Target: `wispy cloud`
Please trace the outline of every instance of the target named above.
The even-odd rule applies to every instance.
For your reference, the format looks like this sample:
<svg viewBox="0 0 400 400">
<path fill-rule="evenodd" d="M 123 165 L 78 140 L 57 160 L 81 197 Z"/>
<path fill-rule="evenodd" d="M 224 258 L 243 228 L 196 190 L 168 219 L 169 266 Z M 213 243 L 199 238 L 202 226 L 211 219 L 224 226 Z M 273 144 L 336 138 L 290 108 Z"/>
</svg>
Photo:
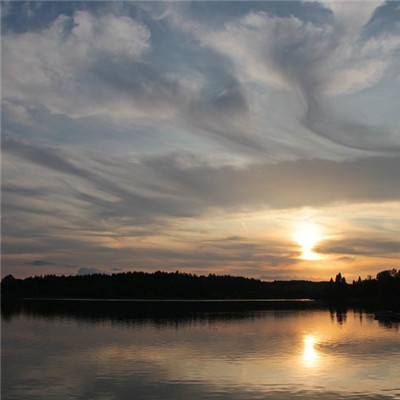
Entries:
<svg viewBox="0 0 400 400">
<path fill-rule="evenodd" d="M 182 158 L 169 156 L 143 159 L 134 163 L 116 159 L 107 164 L 103 163 L 95 169 L 96 161 L 78 160 L 74 164 L 68 160 L 67 154 L 57 149 L 32 145 L 7 138 L 4 142 L 3 150 L 19 156 L 33 163 L 57 172 L 63 173 L 84 181 L 106 195 L 113 195 L 110 200 L 82 192 L 76 187 L 74 196 L 97 207 L 103 215 L 114 216 L 143 216 L 148 215 L 173 216 L 198 216 L 208 209 L 217 208 L 225 208 L 240 209 L 249 207 L 291 208 L 309 206 L 320 206 L 337 202 L 354 202 L 389 201 L 398 199 L 400 195 L 397 172 L 400 168 L 400 156 L 387 157 L 377 156 L 339 162 L 318 159 L 310 160 L 287 161 L 275 164 L 267 163 L 255 163 L 240 167 L 227 165 L 213 166 L 192 157 L 189 164 Z M 15 186 L 10 191 L 19 192 Z"/>
<path fill-rule="evenodd" d="M 374 237 L 364 237 L 362 238 L 346 238 L 339 241 L 332 240 L 328 241 L 317 248 L 316 251 L 327 254 L 361 255 L 364 255 L 378 257 L 376 256 L 391 258 L 400 256 L 400 242 L 391 240 L 378 239 Z"/>
<path fill-rule="evenodd" d="M 373 127 L 367 124 L 351 120 L 342 119 L 339 114 L 332 117 L 332 109 L 328 109 L 327 98 L 365 90 L 379 83 L 387 70 L 394 67 L 398 61 L 398 50 L 400 46 L 400 37 L 398 32 L 372 35 L 367 33 L 365 29 L 373 14 L 382 3 L 369 2 L 360 7 L 359 4 L 344 5 L 339 2 L 324 2 L 334 16 L 331 23 L 314 24 L 293 16 L 285 17 L 278 17 L 262 11 L 248 13 L 242 17 L 225 23 L 221 28 L 211 29 L 195 21 L 187 21 L 177 20 L 185 30 L 194 34 L 203 46 L 209 47 L 226 56 L 235 66 L 240 81 L 244 84 L 251 82 L 274 87 L 296 92 L 304 102 L 305 110 L 302 120 L 305 126 L 315 133 L 338 144 L 364 150 L 399 151 L 400 145 L 395 136 L 396 132 L 387 132 L 384 126 Z"/>
<path fill-rule="evenodd" d="M 27 262 L 26 264 L 36 266 L 50 266 L 55 265 L 54 263 L 44 260 L 35 260 L 31 262 Z"/>
</svg>

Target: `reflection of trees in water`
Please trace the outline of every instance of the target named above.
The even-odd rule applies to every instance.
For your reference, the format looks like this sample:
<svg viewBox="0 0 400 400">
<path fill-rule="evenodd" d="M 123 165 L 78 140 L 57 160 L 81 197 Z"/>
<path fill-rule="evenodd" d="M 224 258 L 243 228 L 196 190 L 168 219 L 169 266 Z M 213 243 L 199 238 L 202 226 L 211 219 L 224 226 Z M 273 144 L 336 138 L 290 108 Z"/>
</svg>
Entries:
<svg viewBox="0 0 400 400">
<path fill-rule="evenodd" d="M 115 323 L 129 326 L 142 325 L 150 323 L 157 326 L 176 326 L 202 323 L 211 324 L 222 321 L 236 321 L 263 318 L 284 319 L 293 314 L 315 310 L 326 310 L 330 315 L 331 321 L 339 325 L 346 324 L 348 313 L 350 309 L 359 319 L 361 325 L 366 311 L 371 312 L 368 308 L 349 306 L 345 304 L 336 304 L 327 306 L 323 303 L 318 302 L 290 301 L 186 301 L 141 301 L 119 300 L 110 301 L 94 300 L 29 299 L 15 300 L 8 300 L 1 302 L 1 315 L 4 320 L 10 320 L 21 315 L 44 318 L 51 320 L 75 319 L 95 323 Z M 379 326 L 399 330 L 399 323 L 388 321 L 379 321 Z"/>
<path fill-rule="evenodd" d="M 347 319 L 347 312 L 345 311 L 343 312 L 337 312 L 336 315 L 336 319 L 338 324 L 341 325 L 345 323 Z"/>
<path fill-rule="evenodd" d="M 353 311 L 354 318 L 358 318 L 361 326 L 363 322 L 363 316 L 365 312 L 372 312 L 368 308 L 368 306 L 365 308 L 340 304 L 335 306 L 330 305 L 329 310 L 331 321 L 341 325 L 345 324 L 347 320 L 347 315 L 349 310 Z"/>
<path fill-rule="evenodd" d="M 337 324 L 342 325 L 346 323 L 347 317 L 347 308 L 342 306 L 334 307 L 331 306 L 329 309 L 331 320 L 332 322 L 336 322 Z"/>
<path fill-rule="evenodd" d="M 365 308 L 355 307 L 349 307 L 341 305 L 335 306 L 331 305 L 329 308 L 330 318 L 332 322 L 336 322 L 338 325 L 342 325 L 346 324 L 348 311 L 351 310 L 353 313 L 354 317 L 359 319 L 360 326 L 363 324 L 363 320 L 366 312 L 370 314 L 373 313 L 370 305 Z M 379 319 L 377 321 L 380 327 L 388 329 L 394 329 L 397 333 L 400 329 L 400 322 L 387 319 Z M 370 317 L 372 320 L 373 316 Z"/>
<path fill-rule="evenodd" d="M 97 323 L 108 322 L 129 325 L 142 325 L 147 323 L 170 326 L 202 322 L 209 323 L 220 321 L 234 321 L 248 319 L 253 319 L 268 315 L 272 318 L 284 318 L 290 313 L 321 308 L 318 303 L 289 301 L 285 302 L 263 301 L 107 301 L 85 300 L 50 300 L 29 299 L 3 302 L 1 306 L 2 318 L 11 319 L 22 314 L 30 316 L 41 317 L 49 319 L 82 319 Z"/>
<path fill-rule="evenodd" d="M 383 327 L 384 328 L 392 330 L 392 329 L 399 333 L 400 329 L 400 322 L 387 320 L 378 320 L 379 326 Z"/>
</svg>

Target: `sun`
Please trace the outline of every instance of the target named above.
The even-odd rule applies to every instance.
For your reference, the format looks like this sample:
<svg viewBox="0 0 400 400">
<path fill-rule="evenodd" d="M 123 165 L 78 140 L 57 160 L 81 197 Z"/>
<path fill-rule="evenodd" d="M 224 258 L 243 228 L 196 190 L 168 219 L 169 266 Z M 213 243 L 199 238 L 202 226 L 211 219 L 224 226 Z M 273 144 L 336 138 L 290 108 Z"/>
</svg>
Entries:
<svg viewBox="0 0 400 400">
<path fill-rule="evenodd" d="M 318 241 L 319 242 L 321 239 L 321 231 L 319 227 L 315 223 L 307 221 L 302 221 L 299 225 L 295 235 L 295 240 L 301 245 L 302 249 L 302 253 L 301 258 L 309 260 L 318 259 L 320 258 L 318 254 L 314 253 L 312 250 Z"/>
</svg>

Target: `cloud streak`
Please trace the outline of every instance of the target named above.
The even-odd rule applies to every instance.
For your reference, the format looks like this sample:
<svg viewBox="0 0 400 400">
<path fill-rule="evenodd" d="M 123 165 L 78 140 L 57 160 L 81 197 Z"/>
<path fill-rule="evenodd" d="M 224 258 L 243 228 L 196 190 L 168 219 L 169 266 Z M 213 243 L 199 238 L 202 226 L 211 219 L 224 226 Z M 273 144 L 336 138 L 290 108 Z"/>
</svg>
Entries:
<svg viewBox="0 0 400 400">
<path fill-rule="evenodd" d="M 37 165 L 84 180 L 101 192 L 113 196 L 114 200 L 108 200 L 78 192 L 74 193 L 84 201 L 94 203 L 104 215 L 113 216 L 121 215 L 128 216 L 158 215 L 163 216 L 197 216 L 210 209 L 219 208 L 245 209 L 250 207 L 291 208 L 310 206 L 320 206 L 340 202 L 379 202 L 398 200 L 400 195 L 397 172 L 400 168 L 400 156 L 387 157 L 377 156 L 339 162 L 319 159 L 288 161 L 275 164 L 267 163 L 255 163 L 242 167 L 226 165 L 218 166 L 210 166 L 195 158 L 190 159 L 190 164 L 176 157 L 146 158 L 135 163 L 116 160 L 96 172 L 82 161 L 80 165 L 71 163 L 68 159 L 65 152 L 52 148 L 41 147 L 6 138 L 2 150 L 19 156 Z"/>
<path fill-rule="evenodd" d="M 398 132 L 387 132 L 384 126 L 373 127 L 359 122 L 343 120 L 338 116 L 332 117 L 332 110 L 327 107 L 327 99 L 361 91 L 377 85 L 386 71 L 398 63 L 398 51 L 400 47 L 400 36 L 395 32 L 375 36 L 366 33 L 366 26 L 378 8 L 383 3 L 371 2 L 363 6 L 361 13 L 359 5 L 341 5 L 337 2 L 324 2 L 334 16 L 331 23 L 314 24 L 295 17 L 278 17 L 262 11 L 249 13 L 236 20 L 227 22 L 221 29 L 211 30 L 195 22 L 183 22 L 184 29 L 193 32 L 204 46 L 209 47 L 229 58 L 235 66 L 242 82 L 254 81 L 275 87 L 297 92 L 305 104 L 305 111 L 302 120 L 303 124 L 314 133 L 337 144 L 356 149 L 383 151 L 399 151 Z"/>
<path fill-rule="evenodd" d="M 108 115 L 117 125 L 119 120 L 135 121 L 140 120 L 144 124 L 154 124 L 151 120 L 165 123 L 173 121 L 195 134 L 206 134 L 224 143 L 258 151 L 262 143 L 244 133 L 248 105 L 239 82 L 226 71 L 219 71 L 218 86 L 212 87 L 208 76 L 192 66 L 187 66 L 188 72 L 182 74 L 163 70 L 161 66 L 150 61 L 152 48 L 150 31 L 144 24 L 126 16 L 118 17 L 111 14 L 95 16 L 86 11 L 76 11 L 71 18 L 62 14 L 47 28 L 35 33 L 9 34 L 3 35 L 3 54 L 7 61 L 3 66 L 4 97 L 6 104 L 14 104 L 12 111 L 26 112 L 26 108 L 45 108 L 52 114 L 64 115 L 75 119 L 84 117 Z"/>
</svg>

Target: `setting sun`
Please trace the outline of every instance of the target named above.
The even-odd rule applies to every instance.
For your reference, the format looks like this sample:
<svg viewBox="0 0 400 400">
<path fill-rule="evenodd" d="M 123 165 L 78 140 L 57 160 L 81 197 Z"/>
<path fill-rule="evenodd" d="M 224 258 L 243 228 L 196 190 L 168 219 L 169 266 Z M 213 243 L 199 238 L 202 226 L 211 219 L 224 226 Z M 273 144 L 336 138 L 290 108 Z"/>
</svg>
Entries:
<svg viewBox="0 0 400 400">
<path fill-rule="evenodd" d="M 312 251 L 313 247 L 315 246 L 317 242 L 321 240 L 321 233 L 319 228 L 314 223 L 310 222 L 304 222 L 300 224 L 300 225 L 296 233 L 295 238 L 297 242 L 301 245 L 302 249 L 302 253 L 301 258 L 309 260 L 321 258 L 317 254 Z"/>
</svg>

